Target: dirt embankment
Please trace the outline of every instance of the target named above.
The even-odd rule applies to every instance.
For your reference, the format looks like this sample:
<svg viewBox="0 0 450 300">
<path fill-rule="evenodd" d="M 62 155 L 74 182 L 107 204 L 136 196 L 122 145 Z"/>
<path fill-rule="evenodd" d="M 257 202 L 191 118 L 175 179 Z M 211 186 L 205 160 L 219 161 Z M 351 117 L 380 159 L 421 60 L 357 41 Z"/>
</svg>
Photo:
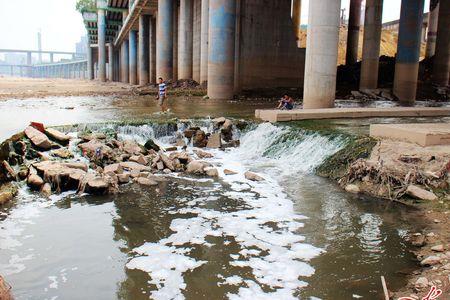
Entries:
<svg viewBox="0 0 450 300">
<path fill-rule="evenodd" d="M 45 78 L 41 79 L 33 78 L 9 77 L 0 77 L 0 100 L 15 98 L 42 98 L 52 96 L 87 96 L 92 95 L 99 96 L 106 95 L 123 94 L 121 95 L 131 94 L 129 85 L 116 82 L 101 83 L 97 81 L 66 79 L 53 79 Z"/>
<path fill-rule="evenodd" d="M 327 160 L 317 171 L 321 175 L 334 179 L 347 191 L 353 193 L 362 193 L 392 201 L 400 202 L 406 205 L 418 208 L 422 217 L 418 222 L 428 224 L 422 232 L 412 232 L 407 236 L 414 249 L 417 260 L 418 270 L 411 275 L 407 286 L 393 294 L 394 299 L 407 296 L 413 299 L 423 299 L 433 286 L 444 292 L 437 300 L 450 299 L 450 225 L 449 215 L 450 197 L 450 146 L 439 146 L 423 147 L 409 143 L 386 140 L 375 140 L 371 138 L 365 137 L 353 141 L 345 148 Z"/>
</svg>

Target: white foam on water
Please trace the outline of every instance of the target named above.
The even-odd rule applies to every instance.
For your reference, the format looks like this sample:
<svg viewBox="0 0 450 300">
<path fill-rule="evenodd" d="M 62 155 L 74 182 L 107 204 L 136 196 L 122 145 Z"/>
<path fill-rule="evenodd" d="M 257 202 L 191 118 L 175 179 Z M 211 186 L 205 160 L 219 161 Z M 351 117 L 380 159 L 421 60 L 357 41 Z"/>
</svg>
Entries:
<svg viewBox="0 0 450 300">
<path fill-rule="evenodd" d="M 126 267 L 133 269 L 139 269 L 149 273 L 153 283 L 157 285 L 157 290 L 152 292 L 151 297 L 155 299 L 183 299 L 182 290 L 186 288 L 183 278 L 183 273 L 208 262 L 199 262 L 189 256 L 189 245 L 212 246 L 205 239 L 211 236 L 221 236 L 225 239 L 223 246 L 229 245 L 231 237 L 240 247 L 237 252 L 230 255 L 230 266 L 251 269 L 254 280 L 246 280 L 236 275 L 229 276 L 222 284 L 237 285 L 241 286 L 237 294 L 230 293 L 226 295 L 230 299 L 296 299 L 295 293 L 308 284 L 300 279 L 311 276 L 315 271 L 307 262 L 325 251 L 303 242 L 305 238 L 299 234 L 306 217 L 295 213 L 293 203 L 286 194 L 280 184 L 285 176 L 298 176 L 311 171 L 330 155 L 342 148 L 340 143 L 319 135 L 309 134 L 300 138 L 288 139 L 289 129 L 265 123 L 241 137 L 241 145 L 238 149 L 218 150 L 207 150 L 214 154 L 214 158 L 206 159 L 218 169 L 221 182 L 228 187 L 214 185 L 209 192 L 214 192 L 242 203 L 244 208 L 230 212 L 207 209 L 201 205 L 208 202 L 207 197 L 188 202 L 189 207 L 180 209 L 171 213 L 182 214 L 196 214 L 196 217 L 173 219 L 170 229 L 175 233 L 157 243 L 147 243 L 133 251 L 140 255 L 130 260 Z M 246 179 L 244 173 L 249 170 L 257 171 L 266 181 L 254 182 Z M 238 172 L 234 175 L 224 175 L 225 168 Z M 205 182 L 204 179 L 189 178 L 179 176 L 178 178 Z M 262 286 L 268 286 L 272 288 L 270 292 L 262 290 Z M 170 261 L 169 266 L 164 263 Z"/>
</svg>

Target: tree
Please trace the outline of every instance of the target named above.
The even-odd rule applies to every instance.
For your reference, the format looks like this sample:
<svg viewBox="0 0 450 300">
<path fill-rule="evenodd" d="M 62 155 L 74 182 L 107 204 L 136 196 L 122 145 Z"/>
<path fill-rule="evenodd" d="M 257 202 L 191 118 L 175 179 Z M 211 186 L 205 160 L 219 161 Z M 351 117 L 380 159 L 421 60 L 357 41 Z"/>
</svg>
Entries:
<svg viewBox="0 0 450 300">
<path fill-rule="evenodd" d="M 82 13 L 87 10 L 95 10 L 96 8 L 96 1 L 94 0 L 77 0 L 76 5 L 76 10 Z"/>
</svg>

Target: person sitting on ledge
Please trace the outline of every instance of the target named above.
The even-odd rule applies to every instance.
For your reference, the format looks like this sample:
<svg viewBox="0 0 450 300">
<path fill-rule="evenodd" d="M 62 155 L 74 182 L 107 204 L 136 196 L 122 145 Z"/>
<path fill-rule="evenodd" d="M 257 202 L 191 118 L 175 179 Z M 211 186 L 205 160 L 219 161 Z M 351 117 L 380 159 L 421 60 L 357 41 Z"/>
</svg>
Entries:
<svg viewBox="0 0 450 300">
<path fill-rule="evenodd" d="M 279 102 L 277 109 L 288 110 L 292 110 L 294 107 L 294 100 L 290 97 L 288 95 L 284 95 Z"/>
</svg>

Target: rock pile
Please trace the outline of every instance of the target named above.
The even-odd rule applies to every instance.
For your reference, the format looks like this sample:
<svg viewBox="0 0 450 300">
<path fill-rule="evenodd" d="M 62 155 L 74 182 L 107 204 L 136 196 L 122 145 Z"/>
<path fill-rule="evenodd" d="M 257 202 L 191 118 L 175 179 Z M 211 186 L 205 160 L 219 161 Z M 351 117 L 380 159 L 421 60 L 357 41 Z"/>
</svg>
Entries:
<svg viewBox="0 0 450 300">
<path fill-rule="evenodd" d="M 219 176 L 218 170 L 212 165 L 202 159 L 212 158 L 213 154 L 195 148 L 192 154 L 187 151 L 186 141 L 195 147 L 200 148 L 222 149 L 239 145 L 239 140 L 233 139 L 233 122 L 225 118 L 218 118 L 213 121 L 213 131 L 209 134 L 197 127 L 188 127 L 177 140 L 174 146 L 164 149 L 150 138 L 143 146 L 133 141 L 121 141 L 112 136 L 103 133 L 81 132 L 77 134 L 78 139 L 71 141 L 71 137 L 53 128 L 35 127 L 31 126 L 27 127 L 22 135 L 2 145 L 0 160 L 0 182 L 7 181 L 25 181 L 30 188 L 48 196 L 54 193 L 60 193 L 66 191 L 74 191 L 98 195 L 112 194 L 118 192 L 120 185 L 133 182 L 146 186 L 155 186 L 164 179 L 156 174 L 164 175 L 174 172 L 184 172 L 188 174 L 215 177 Z M 265 180 L 256 174 L 248 172 L 244 177 L 254 181 Z"/>
</svg>

